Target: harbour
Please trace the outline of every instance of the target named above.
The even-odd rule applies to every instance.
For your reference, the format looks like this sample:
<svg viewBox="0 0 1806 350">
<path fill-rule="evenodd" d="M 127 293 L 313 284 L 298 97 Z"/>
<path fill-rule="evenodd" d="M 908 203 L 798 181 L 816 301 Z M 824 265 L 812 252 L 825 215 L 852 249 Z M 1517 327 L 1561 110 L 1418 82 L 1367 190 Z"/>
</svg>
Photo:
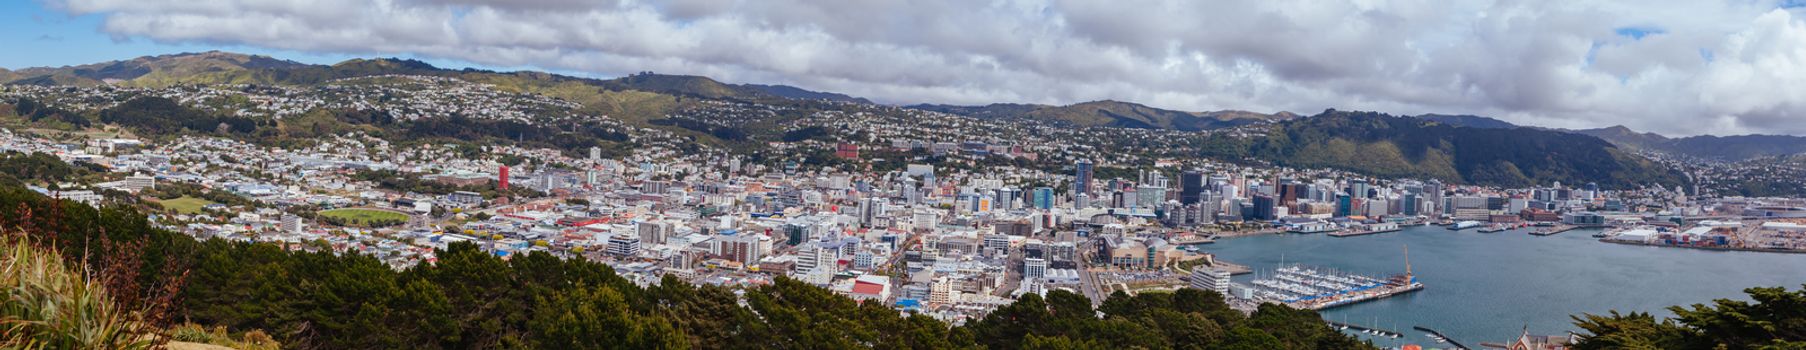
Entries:
<svg viewBox="0 0 1806 350">
<path fill-rule="evenodd" d="M 1452 232 L 1436 226 L 1406 227 L 1394 233 L 1338 238 L 1327 235 L 1271 235 L 1239 238 L 1200 246 L 1200 250 L 1261 272 L 1299 264 L 1327 270 L 1369 273 L 1396 271 L 1406 264 L 1399 248 L 1410 245 L 1411 274 L 1431 288 L 1319 310 L 1326 320 L 1354 320 L 1371 325 L 1419 325 L 1439 331 L 1438 337 L 1468 341 L 1507 341 L 1526 328 L 1541 334 L 1561 334 L 1577 330 L 1569 316 L 1585 313 L 1648 312 L 1660 317 L 1672 317 L 1665 307 L 1705 302 L 1720 298 L 1748 300 L 1742 289 L 1752 287 L 1797 287 L 1806 282 L 1806 255 L 1686 249 L 1603 243 L 1589 236 L 1598 229 L 1576 228 L 1565 234 L 1538 237 L 1528 234 L 1532 228 L 1511 230 L 1498 234 L 1480 234 L 1472 231 Z M 1419 332 L 1405 332 L 1403 339 L 1375 339 L 1376 344 L 1436 344 L 1436 339 Z M 1267 273 L 1236 275 L 1233 281 L 1244 284 L 1257 279 L 1274 279 Z M 1667 293 L 1622 293 L 1626 290 L 1663 290 Z M 1690 261 L 1686 264 L 1667 264 L 1672 261 Z"/>
</svg>

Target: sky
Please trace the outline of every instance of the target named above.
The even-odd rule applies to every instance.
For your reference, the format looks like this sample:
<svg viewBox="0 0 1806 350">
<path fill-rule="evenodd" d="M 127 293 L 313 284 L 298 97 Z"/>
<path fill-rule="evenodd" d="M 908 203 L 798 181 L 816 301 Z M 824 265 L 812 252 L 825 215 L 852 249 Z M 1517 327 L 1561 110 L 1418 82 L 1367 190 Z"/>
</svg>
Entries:
<svg viewBox="0 0 1806 350">
<path fill-rule="evenodd" d="M 1327 109 L 1481 115 L 1527 125 L 1570 128 L 1621 126 L 1669 135 L 1806 134 L 1806 53 L 1806 0 L 1648 1 L 1544 0 L 1500 1 L 1426 0 L 1276 0 L 1254 1 L 1124 0 L 1101 1 L 1051 0 L 669 0 L 15 0 L 0 3 L 0 45 L 29 48 L 0 53 L 0 67 L 59 66 L 169 53 L 216 50 L 266 55 L 309 63 L 331 63 L 354 57 L 404 57 L 452 68 L 527 69 L 606 78 L 642 71 L 706 76 L 733 83 L 789 84 L 813 90 L 845 93 L 891 104 L 1073 103 L 1109 99 L 1189 111 L 1238 110 L 1311 114 Z"/>
</svg>

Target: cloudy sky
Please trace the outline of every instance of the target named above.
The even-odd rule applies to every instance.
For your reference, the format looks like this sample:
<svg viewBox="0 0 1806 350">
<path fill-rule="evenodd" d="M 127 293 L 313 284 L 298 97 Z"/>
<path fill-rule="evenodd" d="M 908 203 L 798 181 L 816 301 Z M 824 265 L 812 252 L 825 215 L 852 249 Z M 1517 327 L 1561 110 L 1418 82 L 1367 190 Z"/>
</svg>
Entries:
<svg viewBox="0 0 1806 350">
<path fill-rule="evenodd" d="M 735 83 L 780 83 L 871 98 L 883 103 L 1070 103 L 1104 99 L 1131 101 L 1172 109 L 1318 112 L 1326 108 L 1483 115 L 1523 124 L 1574 128 L 1619 125 L 1672 135 L 1770 133 L 1806 135 L 1806 0 L 1650 1 L 1529 0 L 1512 1 L 1407 0 L 1111 1 L 853 0 L 641 1 L 627 0 L 29 0 L 8 9 L 5 40 L 40 47 L 43 54 L 3 53 L 0 66 L 84 63 L 146 54 L 222 48 L 307 61 L 327 61 L 360 56 L 399 56 L 485 67 L 519 67 L 603 77 L 642 71 L 704 75 Z"/>
</svg>

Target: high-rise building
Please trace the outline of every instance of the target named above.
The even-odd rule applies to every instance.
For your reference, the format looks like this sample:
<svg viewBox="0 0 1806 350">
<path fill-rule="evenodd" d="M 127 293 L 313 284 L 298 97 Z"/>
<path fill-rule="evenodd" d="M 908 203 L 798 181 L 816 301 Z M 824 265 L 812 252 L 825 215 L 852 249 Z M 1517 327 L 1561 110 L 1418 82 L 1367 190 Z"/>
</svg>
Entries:
<svg viewBox="0 0 1806 350">
<path fill-rule="evenodd" d="M 643 221 L 637 223 L 636 228 L 641 241 L 647 244 L 662 244 L 666 242 L 668 237 L 673 233 L 672 225 L 668 223 L 651 221 Z"/>
<path fill-rule="evenodd" d="M 1274 197 L 1264 194 L 1255 194 L 1252 199 L 1252 212 L 1250 216 L 1255 220 L 1268 221 L 1277 219 L 1275 211 L 1276 203 Z"/>
<path fill-rule="evenodd" d="M 1196 204 L 1201 200 L 1201 196 L 1205 189 L 1204 178 L 1202 172 L 1195 170 L 1188 170 L 1183 173 L 1180 180 L 1181 184 L 1180 202 L 1187 205 Z"/>
<path fill-rule="evenodd" d="M 1354 204 L 1351 197 L 1346 194 L 1338 194 L 1336 197 L 1334 217 L 1345 217 L 1351 215 L 1354 209 L 1353 206 Z"/>
<path fill-rule="evenodd" d="M 1075 194 L 1086 194 L 1091 193 L 1093 177 L 1093 163 L 1088 160 L 1079 160 L 1075 165 Z"/>
<path fill-rule="evenodd" d="M 1349 192 L 1350 195 L 1355 198 L 1369 198 L 1369 186 L 1367 181 L 1363 179 L 1357 179 L 1352 181 L 1351 182 Z"/>
<path fill-rule="evenodd" d="M 1035 208 L 1044 209 L 1050 209 L 1053 207 L 1054 199 L 1054 192 L 1052 188 L 1048 187 L 1039 187 L 1034 190 L 1033 195 L 1033 204 Z"/>
<path fill-rule="evenodd" d="M 600 147 L 592 146 L 589 150 L 589 159 L 592 161 L 599 161 L 601 158 L 602 151 Z"/>
</svg>

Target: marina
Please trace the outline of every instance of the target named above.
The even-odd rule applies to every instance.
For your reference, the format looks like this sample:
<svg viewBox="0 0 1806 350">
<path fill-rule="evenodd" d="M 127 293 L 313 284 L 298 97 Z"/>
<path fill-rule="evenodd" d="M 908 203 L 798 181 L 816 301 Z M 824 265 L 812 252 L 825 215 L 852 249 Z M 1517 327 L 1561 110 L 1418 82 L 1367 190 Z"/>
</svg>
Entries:
<svg viewBox="0 0 1806 350">
<path fill-rule="evenodd" d="M 1302 265 L 1283 265 L 1264 277 L 1249 281 L 1250 288 L 1242 294 L 1244 298 L 1264 302 L 1282 303 L 1295 308 L 1315 310 L 1321 310 L 1350 305 L 1417 291 L 1425 287 L 1411 275 L 1407 250 L 1405 274 L 1383 278 L 1344 272 L 1326 268 Z"/>
</svg>

